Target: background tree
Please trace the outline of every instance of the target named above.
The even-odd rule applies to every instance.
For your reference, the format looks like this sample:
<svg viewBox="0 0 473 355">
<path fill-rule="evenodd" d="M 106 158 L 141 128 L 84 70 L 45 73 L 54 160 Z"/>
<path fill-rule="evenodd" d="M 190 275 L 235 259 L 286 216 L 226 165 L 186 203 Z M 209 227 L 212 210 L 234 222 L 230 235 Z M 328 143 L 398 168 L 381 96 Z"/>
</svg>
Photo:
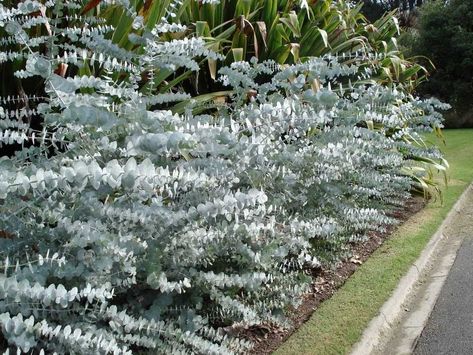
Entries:
<svg viewBox="0 0 473 355">
<path fill-rule="evenodd" d="M 473 90 L 473 0 L 453 0 L 447 3 L 443 1 L 435 1 L 427 3 L 422 9 L 417 31 L 412 33 L 408 44 L 412 53 L 423 55 L 431 59 L 435 66 L 436 70 L 429 81 L 424 83 L 420 88 L 420 93 L 437 96 L 451 104 L 454 108 L 447 117 L 446 124 L 450 127 L 473 127 L 473 104 L 471 100 L 471 94 Z"/>
<path fill-rule="evenodd" d="M 369 21 L 375 21 L 383 16 L 387 12 L 395 10 L 399 10 L 400 15 L 400 19 L 403 24 L 408 25 L 412 21 L 407 21 L 413 17 L 416 17 L 417 9 L 421 7 L 426 0 L 362 0 L 363 6 L 362 12 L 366 16 Z"/>
</svg>

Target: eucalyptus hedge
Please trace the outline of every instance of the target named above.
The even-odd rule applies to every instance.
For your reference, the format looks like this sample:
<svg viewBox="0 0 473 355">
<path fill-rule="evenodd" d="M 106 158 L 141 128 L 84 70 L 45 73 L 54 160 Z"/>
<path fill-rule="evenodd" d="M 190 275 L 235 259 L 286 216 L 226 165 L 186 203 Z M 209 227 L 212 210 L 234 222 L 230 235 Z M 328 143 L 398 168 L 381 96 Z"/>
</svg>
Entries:
<svg viewBox="0 0 473 355">
<path fill-rule="evenodd" d="M 230 354 L 246 352 L 252 344 L 235 336 L 241 328 L 264 324 L 288 325 L 285 315 L 290 306 L 297 306 L 310 285 L 310 271 L 333 264 L 350 254 L 349 243 L 366 239 L 368 231 L 381 230 L 394 221 L 386 212 L 401 205 L 409 195 L 416 164 L 412 156 L 441 161 L 438 150 L 414 144 L 420 133 L 441 126 L 441 103 L 433 99 L 422 101 L 401 90 L 369 83 L 370 68 L 359 69 L 356 58 L 345 65 L 336 57 L 310 58 L 302 63 L 283 66 L 273 62 L 237 62 L 220 70 L 218 80 L 233 91 L 231 101 L 197 111 L 192 99 L 180 115 L 167 109 L 168 105 L 190 98 L 177 85 L 162 93 L 156 90 L 160 71 L 198 70 L 201 60 L 220 58 L 199 38 L 172 39 L 173 33 L 185 31 L 185 27 L 171 23 L 174 4 L 152 29 L 147 29 L 141 16 L 128 1 L 116 1 L 138 32 L 129 38 L 141 50 L 132 52 L 113 43 L 110 34 L 114 27 L 95 17 L 81 15 L 82 1 L 26 1 L 0 6 L 1 45 L 0 64 L 13 63 L 17 79 L 34 81 L 44 90 L 41 96 L 3 96 L 0 111 L 0 142 L 5 146 L 16 144 L 22 146 L 13 155 L 0 158 L 0 327 L 9 352 L 72 353 Z M 40 131 L 33 126 L 34 119 L 42 122 Z"/>
</svg>

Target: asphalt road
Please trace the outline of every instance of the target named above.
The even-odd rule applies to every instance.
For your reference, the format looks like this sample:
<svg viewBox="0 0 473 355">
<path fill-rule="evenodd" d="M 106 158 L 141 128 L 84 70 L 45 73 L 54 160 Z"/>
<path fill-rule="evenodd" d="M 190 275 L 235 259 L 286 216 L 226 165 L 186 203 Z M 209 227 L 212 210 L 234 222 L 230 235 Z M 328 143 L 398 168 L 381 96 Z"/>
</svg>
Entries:
<svg viewBox="0 0 473 355">
<path fill-rule="evenodd" d="M 459 250 L 456 258 L 428 321 L 418 341 L 414 351 L 414 355 L 473 355 L 473 233 L 469 233 L 464 240 Z M 472 219 L 469 223 L 473 223 Z"/>
</svg>

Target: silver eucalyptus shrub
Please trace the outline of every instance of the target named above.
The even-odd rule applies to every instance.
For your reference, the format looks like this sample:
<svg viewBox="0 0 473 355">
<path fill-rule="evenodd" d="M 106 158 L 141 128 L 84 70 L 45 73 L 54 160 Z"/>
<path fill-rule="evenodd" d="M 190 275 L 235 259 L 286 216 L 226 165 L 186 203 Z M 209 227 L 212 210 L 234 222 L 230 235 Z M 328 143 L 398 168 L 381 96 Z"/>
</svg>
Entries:
<svg viewBox="0 0 473 355">
<path fill-rule="evenodd" d="M 1 330 L 11 350 L 65 353 L 191 353 L 214 354 L 242 353 L 252 345 L 231 335 L 234 328 L 269 323 L 285 324 L 284 313 L 289 306 L 296 306 L 311 281 L 307 271 L 339 260 L 349 254 L 348 243 L 365 238 L 367 231 L 379 230 L 392 221 L 385 212 L 404 203 L 412 181 L 404 170 L 410 168 L 412 155 L 440 160 L 439 152 L 409 143 L 421 131 L 440 125 L 441 116 L 435 110 L 443 106 L 435 100 L 422 101 L 397 90 L 374 85 L 356 84 L 358 76 L 369 79 L 369 70 L 361 74 L 358 64 L 342 65 L 337 58 L 315 58 L 305 63 L 283 67 L 270 63 L 236 63 L 220 72 L 220 81 L 234 90 L 230 103 L 194 115 L 197 101 L 191 101 L 182 115 L 165 108 L 190 97 L 176 88 L 158 94 L 152 80 L 162 70 L 198 70 L 201 58 L 219 59 L 199 38 L 165 41 L 162 35 L 185 29 L 163 18 L 153 31 L 140 30 L 130 39 L 143 49 L 132 53 L 112 43 L 107 35 L 113 28 L 97 18 L 68 17 L 68 10 L 80 8 L 80 1 L 26 1 L 14 7 L 0 6 L 0 28 L 8 35 L 1 39 L 3 47 L 17 49 L 0 51 L 0 62 L 24 63 L 14 74 L 19 78 L 33 78 L 44 85 L 44 97 L 28 97 L 29 107 L 10 109 L 24 97 L 3 97 L 0 112 L 0 142 L 5 145 L 19 143 L 23 147 L 12 156 L 0 158 L 0 254 L 0 316 Z M 31 29 L 46 26 L 49 36 L 31 36 Z M 33 129 L 26 118 L 43 120 L 42 130 Z M 142 19 L 129 8 L 134 27 L 140 29 Z M 57 74 L 67 64 L 69 76 Z M 143 89 L 143 72 L 151 78 Z"/>
</svg>

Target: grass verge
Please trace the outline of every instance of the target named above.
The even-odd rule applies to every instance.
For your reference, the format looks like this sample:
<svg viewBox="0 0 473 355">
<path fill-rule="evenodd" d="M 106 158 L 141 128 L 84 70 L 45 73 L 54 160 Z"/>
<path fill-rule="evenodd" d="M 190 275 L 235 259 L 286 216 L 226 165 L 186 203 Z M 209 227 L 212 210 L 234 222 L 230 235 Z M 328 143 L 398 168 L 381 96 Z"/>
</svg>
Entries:
<svg viewBox="0 0 473 355">
<path fill-rule="evenodd" d="M 402 225 L 398 229 L 347 281 L 329 300 L 325 301 L 306 323 L 283 344 L 274 354 L 279 355 L 298 354 L 312 354 L 323 355 L 348 353 L 361 336 L 368 324 L 391 294 L 404 274 L 418 257 L 430 238 L 438 228 L 458 198 L 473 179 L 473 130 L 448 130 L 444 132 L 447 145 L 441 148 L 450 164 L 449 179 L 449 186 L 443 189 L 444 202 L 441 206 L 439 202 L 432 202 Z"/>
</svg>

